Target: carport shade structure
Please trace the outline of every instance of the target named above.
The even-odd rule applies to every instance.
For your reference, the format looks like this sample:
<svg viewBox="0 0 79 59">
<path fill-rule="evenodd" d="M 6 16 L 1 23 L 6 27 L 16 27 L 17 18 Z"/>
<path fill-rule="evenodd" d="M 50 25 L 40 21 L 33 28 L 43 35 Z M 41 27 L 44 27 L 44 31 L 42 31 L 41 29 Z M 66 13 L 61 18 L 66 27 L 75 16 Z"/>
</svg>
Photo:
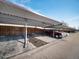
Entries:
<svg viewBox="0 0 79 59">
<path fill-rule="evenodd" d="M 63 30 L 67 31 L 70 30 L 68 31 L 73 31 L 74 30 L 75 31 L 77 29 L 67 26 L 69 25 L 66 25 L 62 23 L 57 25 L 52 26 L 48 26 L 44 27 L 49 29 L 50 28 L 56 30 L 60 30 L 65 31 Z"/>
<path fill-rule="evenodd" d="M 25 27 L 26 29 L 26 35 L 24 41 L 24 48 L 26 43 L 27 37 L 27 26 L 31 26 L 40 27 L 45 27 L 51 25 L 61 24 L 60 23 L 60 22 L 54 20 L 41 15 L 39 15 L 29 10 L 17 5 L 10 2 L 4 1 L 0 1 L 0 22 L 1 24 L 0 25 L 9 26 L 14 26 L 21 27 Z"/>
</svg>

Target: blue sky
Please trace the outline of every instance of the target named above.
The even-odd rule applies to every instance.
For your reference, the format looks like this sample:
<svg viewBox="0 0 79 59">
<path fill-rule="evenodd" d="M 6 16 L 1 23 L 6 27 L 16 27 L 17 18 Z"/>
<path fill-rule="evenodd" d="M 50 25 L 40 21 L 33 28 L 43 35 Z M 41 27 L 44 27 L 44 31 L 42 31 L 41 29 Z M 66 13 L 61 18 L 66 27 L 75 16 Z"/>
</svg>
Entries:
<svg viewBox="0 0 79 59">
<path fill-rule="evenodd" d="M 21 5 L 37 13 L 39 13 L 49 17 L 58 21 L 64 22 L 63 21 L 67 23 L 69 25 L 73 27 L 79 27 L 79 0 L 8 0 L 10 1 L 17 4 Z"/>
</svg>

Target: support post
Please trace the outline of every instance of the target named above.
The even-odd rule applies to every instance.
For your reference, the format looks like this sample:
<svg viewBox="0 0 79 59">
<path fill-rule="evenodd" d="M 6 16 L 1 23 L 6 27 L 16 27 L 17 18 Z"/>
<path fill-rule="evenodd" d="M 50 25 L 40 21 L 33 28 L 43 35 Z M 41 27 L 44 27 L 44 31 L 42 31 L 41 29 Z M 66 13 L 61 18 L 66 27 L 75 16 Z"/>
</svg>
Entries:
<svg viewBox="0 0 79 59">
<path fill-rule="evenodd" d="M 27 33 L 27 25 L 25 25 L 25 31 L 24 29 L 25 32 L 24 37 L 25 35 L 24 42 L 23 48 L 27 47 L 26 46 L 26 44 L 28 48 L 28 44 Z"/>
<path fill-rule="evenodd" d="M 53 37 L 53 39 L 55 35 L 54 34 L 55 34 L 53 29 Z"/>
</svg>

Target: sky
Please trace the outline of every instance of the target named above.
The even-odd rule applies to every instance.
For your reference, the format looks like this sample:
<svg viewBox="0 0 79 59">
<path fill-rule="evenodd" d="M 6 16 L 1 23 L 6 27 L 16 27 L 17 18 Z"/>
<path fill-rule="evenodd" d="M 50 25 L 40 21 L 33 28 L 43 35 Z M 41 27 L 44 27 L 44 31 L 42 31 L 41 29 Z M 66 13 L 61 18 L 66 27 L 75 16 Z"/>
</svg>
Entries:
<svg viewBox="0 0 79 59">
<path fill-rule="evenodd" d="M 58 21 L 67 23 L 69 26 L 77 28 L 79 27 L 79 0 L 8 0 L 14 3 L 24 7 L 36 13 L 47 16 L 48 17 Z"/>
</svg>

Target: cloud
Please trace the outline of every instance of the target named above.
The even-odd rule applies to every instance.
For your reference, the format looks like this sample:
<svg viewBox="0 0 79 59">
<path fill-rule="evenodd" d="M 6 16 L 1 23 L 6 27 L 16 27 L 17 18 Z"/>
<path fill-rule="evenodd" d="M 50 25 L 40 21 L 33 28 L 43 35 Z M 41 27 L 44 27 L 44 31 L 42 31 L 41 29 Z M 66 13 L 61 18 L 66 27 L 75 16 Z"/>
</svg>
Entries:
<svg viewBox="0 0 79 59">
<path fill-rule="evenodd" d="M 79 20 L 79 16 L 76 16 L 69 19 L 69 20 L 73 21 L 74 20 Z"/>
<path fill-rule="evenodd" d="M 21 0 L 19 1 L 21 4 L 25 4 L 31 2 L 31 0 Z"/>
<path fill-rule="evenodd" d="M 67 19 L 67 24 L 68 22 L 69 26 L 73 27 L 77 27 L 75 28 L 79 27 L 79 16 L 77 16 Z"/>
<path fill-rule="evenodd" d="M 31 2 L 31 0 L 7 0 L 10 2 L 16 5 L 21 6 L 21 7 L 30 11 L 39 15 L 46 17 L 47 16 L 43 15 L 41 9 L 39 10 L 32 9 L 32 8 L 27 6 L 25 3 Z"/>
<path fill-rule="evenodd" d="M 25 4 L 30 3 L 32 1 L 30 0 L 7 0 L 14 3 Z"/>
</svg>

